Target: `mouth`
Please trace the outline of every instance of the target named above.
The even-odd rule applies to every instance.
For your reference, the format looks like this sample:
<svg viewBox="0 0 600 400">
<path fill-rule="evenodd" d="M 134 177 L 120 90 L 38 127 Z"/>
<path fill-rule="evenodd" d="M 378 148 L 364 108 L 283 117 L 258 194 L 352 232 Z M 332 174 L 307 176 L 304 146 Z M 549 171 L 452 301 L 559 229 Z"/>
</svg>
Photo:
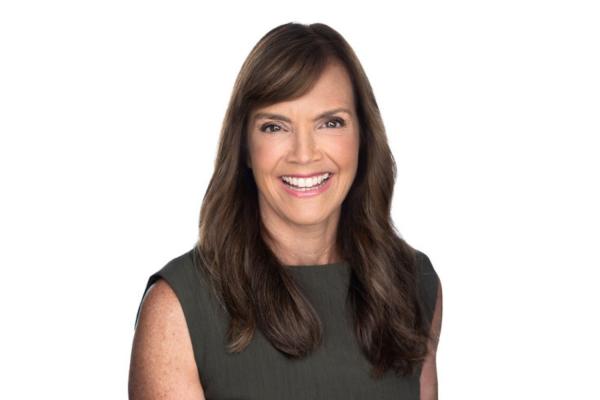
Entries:
<svg viewBox="0 0 600 400">
<path fill-rule="evenodd" d="M 326 173 L 314 175 L 308 178 L 302 178 L 287 176 L 279 177 L 285 190 L 289 193 L 297 197 L 305 197 L 319 194 L 327 190 L 330 186 L 331 178 L 334 174 L 327 171 Z"/>
<path fill-rule="evenodd" d="M 285 184 L 293 188 L 300 189 L 311 189 L 316 188 L 322 185 L 332 177 L 334 173 L 328 172 L 324 172 L 316 174 L 308 175 L 286 175 L 280 176 L 280 180 Z"/>
</svg>

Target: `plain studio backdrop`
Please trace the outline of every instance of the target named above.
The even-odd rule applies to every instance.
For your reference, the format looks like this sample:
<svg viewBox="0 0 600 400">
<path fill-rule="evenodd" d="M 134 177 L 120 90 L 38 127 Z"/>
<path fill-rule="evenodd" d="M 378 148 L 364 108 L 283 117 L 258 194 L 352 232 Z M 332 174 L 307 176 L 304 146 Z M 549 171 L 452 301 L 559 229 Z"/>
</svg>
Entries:
<svg viewBox="0 0 600 400">
<path fill-rule="evenodd" d="M 292 2 L 210 3 L 186 1 L 20 1 L 3 1 L 0 6 L 0 243 L 1 288 L 0 399 L 125 399 L 135 316 L 148 277 L 171 259 L 192 248 L 196 239 L 200 206 L 212 171 L 219 132 L 235 77 L 253 45 L 272 28 L 285 22 L 324 22 L 340 32 L 356 51 L 373 86 L 398 169 L 393 201 L 393 220 L 407 242 L 429 255 L 444 285 L 444 319 L 438 357 L 440 399 L 549 399 L 600 398 L 597 386 L 600 328 L 598 313 L 599 226 L 600 44 L 600 15 L 593 1 Z"/>
</svg>

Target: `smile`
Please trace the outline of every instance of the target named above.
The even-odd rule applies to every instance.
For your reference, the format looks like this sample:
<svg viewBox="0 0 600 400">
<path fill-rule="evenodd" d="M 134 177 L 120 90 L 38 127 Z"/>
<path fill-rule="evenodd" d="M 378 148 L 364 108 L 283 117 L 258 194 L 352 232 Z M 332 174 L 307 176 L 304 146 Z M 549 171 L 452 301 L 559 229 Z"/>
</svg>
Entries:
<svg viewBox="0 0 600 400">
<path fill-rule="evenodd" d="M 325 174 L 309 178 L 291 178 L 285 176 L 281 177 L 280 181 L 287 192 L 297 197 L 305 197 L 317 195 L 327 190 L 330 186 L 331 177 L 334 175 L 330 173 L 325 173 Z"/>
<path fill-rule="evenodd" d="M 320 185 L 325 181 L 329 179 L 332 174 L 328 172 L 323 174 L 310 177 L 300 177 L 282 176 L 281 179 L 290 186 L 297 188 L 311 188 L 316 187 Z"/>
</svg>

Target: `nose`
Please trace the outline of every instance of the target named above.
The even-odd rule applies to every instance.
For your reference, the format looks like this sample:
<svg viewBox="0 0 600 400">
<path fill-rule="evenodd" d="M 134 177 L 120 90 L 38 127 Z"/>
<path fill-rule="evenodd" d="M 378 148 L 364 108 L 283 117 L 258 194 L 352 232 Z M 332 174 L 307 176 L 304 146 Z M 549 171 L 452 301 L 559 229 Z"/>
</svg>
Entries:
<svg viewBox="0 0 600 400">
<path fill-rule="evenodd" d="M 288 161 L 303 164 L 310 163 L 314 161 L 318 161 L 321 157 L 321 153 L 313 131 L 307 128 L 299 128 L 294 131 L 291 147 L 288 157 Z"/>
</svg>

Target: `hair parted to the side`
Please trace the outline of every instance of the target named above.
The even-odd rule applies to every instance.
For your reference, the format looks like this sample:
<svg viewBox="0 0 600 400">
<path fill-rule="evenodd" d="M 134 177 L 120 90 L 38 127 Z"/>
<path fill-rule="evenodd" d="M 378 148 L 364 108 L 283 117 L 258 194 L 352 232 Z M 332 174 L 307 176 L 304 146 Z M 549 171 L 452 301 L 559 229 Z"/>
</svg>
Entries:
<svg viewBox="0 0 600 400">
<path fill-rule="evenodd" d="M 371 86 L 354 51 L 339 33 L 325 24 L 287 23 L 272 29 L 255 45 L 243 64 L 236 80 L 223 122 L 213 176 L 209 183 L 200 212 L 199 233 L 195 254 L 216 295 L 231 318 L 227 336 L 229 352 L 243 351 L 258 328 L 273 346 L 290 358 L 302 358 L 321 345 L 322 327 L 317 314 L 290 274 L 267 245 L 269 236 L 259 214 L 257 186 L 247 163 L 247 125 L 250 114 L 258 108 L 301 96 L 311 88 L 329 62 L 336 61 L 344 65 L 351 79 L 360 130 L 359 162 L 355 179 L 342 206 L 336 240 L 338 254 L 352 266 L 347 301 L 352 310 L 354 331 L 362 351 L 373 366 L 371 376 L 379 379 L 389 368 L 401 375 L 413 374 L 426 356 L 429 326 L 418 295 L 415 251 L 396 231 L 390 215 L 396 165 L 389 147 L 383 123 Z"/>
</svg>

